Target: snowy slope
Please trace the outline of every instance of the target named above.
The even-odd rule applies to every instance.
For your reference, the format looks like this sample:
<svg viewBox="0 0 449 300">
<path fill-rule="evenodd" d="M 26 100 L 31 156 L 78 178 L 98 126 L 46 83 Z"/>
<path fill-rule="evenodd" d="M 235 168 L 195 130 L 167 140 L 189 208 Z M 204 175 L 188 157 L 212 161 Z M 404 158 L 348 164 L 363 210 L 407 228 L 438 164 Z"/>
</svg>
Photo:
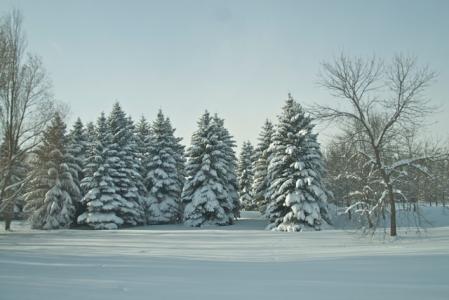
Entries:
<svg viewBox="0 0 449 300">
<path fill-rule="evenodd" d="M 378 238 L 370 239 L 344 230 L 326 230 L 319 232 L 288 233 L 264 231 L 265 222 L 250 212 L 234 226 L 194 229 L 180 225 L 167 225 L 143 227 L 138 230 L 113 230 L 109 231 L 75 230 L 35 231 L 15 223 L 13 233 L 0 232 L 0 300 L 17 299 L 194 299 L 276 299 L 297 298 L 318 300 L 323 299 L 446 299 L 449 294 L 449 227 L 433 228 L 418 235 L 411 231 L 401 232 L 402 236 L 396 240 Z"/>
</svg>

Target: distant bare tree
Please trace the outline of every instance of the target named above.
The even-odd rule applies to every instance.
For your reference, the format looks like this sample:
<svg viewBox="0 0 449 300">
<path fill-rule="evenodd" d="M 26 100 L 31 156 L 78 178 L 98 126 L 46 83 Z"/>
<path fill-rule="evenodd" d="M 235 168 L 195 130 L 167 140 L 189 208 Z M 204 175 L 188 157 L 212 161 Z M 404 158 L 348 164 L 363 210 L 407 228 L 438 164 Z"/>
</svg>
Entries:
<svg viewBox="0 0 449 300">
<path fill-rule="evenodd" d="M 317 104 L 312 109 L 314 116 L 322 120 L 337 121 L 345 129 L 353 132 L 353 138 L 367 146 L 366 150 L 359 149 L 360 154 L 364 156 L 372 166 L 385 190 L 373 208 L 385 207 L 388 203 L 390 215 L 390 236 L 396 236 L 396 198 L 402 195 L 396 188 L 396 181 L 403 173 L 404 168 L 412 168 L 425 172 L 420 163 L 430 158 L 426 155 L 404 159 L 391 155 L 391 148 L 402 141 L 404 129 L 421 126 L 425 118 L 433 109 L 425 96 L 424 92 L 436 75 L 426 67 L 418 67 L 416 59 L 400 55 L 394 57 L 391 63 L 387 64 L 376 58 L 366 60 L 361 58 L 351 58 L 343 54 L 330 63 L 323 63 L 320 84 L 331 92 L 340 103 L 333 106 L 321 105 Z"/>
<path fill-rule="evenodd" d="M 2 140 L 2 149 L 0 159 L 0 206 L 5 222 L 5 229 L 9 230 L 13 214 L 14 202 L 23 185 L 23 179 L 16 175 L 20 164 L 26 159 L 26 155 L 37 145 L 39 136 L 55 111 L 53 98 L 50 92 L 51 87 L 40 59 L 36 56 L 25 53 L 26 41 L 22 29 L 22 16 L 19 11 L 15 10 L 2 18 L 0 22 L 0 132 Z"/>
</svg>

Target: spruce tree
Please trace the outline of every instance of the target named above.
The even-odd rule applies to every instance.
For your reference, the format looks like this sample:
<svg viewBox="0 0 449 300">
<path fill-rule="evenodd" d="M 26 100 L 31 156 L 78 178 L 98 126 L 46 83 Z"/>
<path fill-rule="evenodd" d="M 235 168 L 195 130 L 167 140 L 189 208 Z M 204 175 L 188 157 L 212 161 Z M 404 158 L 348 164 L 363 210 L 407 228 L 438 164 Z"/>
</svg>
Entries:
<svg viewBox="0 0 449 300">
<path fill-rule="evenodd" d="M 168 129 L 168 130 L 173 132 L 173 142 L 176 146 L 175 148 L 176 154 L 175 159 L 176 157 L 176 167 L 177 171 L 178 179 L 181 184 L 182 188 L 184 186 L 186 178 L 186 169 L 185 146 L 181 144 L 183 138 L 179 137 L 175 137 L 174 135 L 175 129 L 172 127 L 170 119 L 167 116 L 166 121 L 166 125 Z M 180 217 L 182 220 L 182 211 Z"/>
<path fill-rule="evenodd" d="M 104 113 L 102 113 L 98 119 L 94 134 L 90 136 L 93 140 L 89 145 L 86 162 L 86 166 L 83 171 L 85 176 L 81 182 L 81 186 L 85 195 L 81 201 L 85 208 L 85 212 L 78 217 L 78 223 L 87 225 L 95 229 L 118 229 L 125 221 L 118 215 L 125 209 L 131 210 L 135 208 L 127 202 L 118 192 L 112 177 L 117 171 L 111 167 L 117 162 L 116 152 L 112 147 L 112 137 L 108 127 Z"/>
<path fill-rule="evenodd" d="M 68 138 L 66 135 L 66 126 L 58 113 L 55 115 L 51 123 L 44 133 L 42 141 L 35 152 L 35 158 L 33 162 L 27 194 L 25 195 L 26 203 L 25 209 L 30 213 L 30 219 L 32 227 L 36 229 L 49 229 L 66 228 L 73 224 L 75 213 L 75 206 L 74 202 L 80 197 L 80 190 L 76 183 L 79 170 L 79 165 L 75 158 L 67 151 Z"/>
<path fill-rule="evenodd" d="M 255 205 L 253 202 L 253 196 L 251 187 L 253 182 L 253 169 L 254 149 L 250 142 L 248 141 L 243 143 L 239 158 L 237 171 L 239 190 L 239 197 L 240 203 L 243 209 L 248 210 L 246 211 L 255 209 Z"/>
<path fill-rule="evenodd" d="M 217 127 L 220 146 L 224 154 L 223 163 L 223 167 L 225 175 L 222 178 L 223 184 L 227 193 L 228 202 L 231 203 L 233 216 L 234 219 L 240 217 L 240 211 L 241 207 L 239 199 L 238 190 L 238 180 L 236 172 L 237 166 L 237 158 L 234 149 L 236 146 L 235 140 L 230 133 L 224 126 L 224 119 L 219 118 L 215 113 L 213 121 Z"/>
<path fill-rule="evenodd" d="M 327 221 L 327 199 L 328 193 L 322 181 L 324 170 L 322 155 L 317 140 L 317 135 L 312 133 L 313 125 L 310 117 L 306 116 L 300 105 L 290 95 L 279 118 L 279 123 L 276 130 L 271 147 L 272 154 L 269 161 L 268 174 L 270 185 L 268 191 L 269 204 L 267 208 L 266 214 L 270 222 L 269 229 L 284 231 L 300 231 L 305 225 L 319 230 L 323 219 Z"/>
<path fill-rule="evenodd" d="M 139 172 L 142 178 L 146 178 L 145 177 L 147 173 L 145 170 L 145 162 L 148 157 L 148 151 L 150 140 L 150 135 L 151 129 L 150 125 L 143 115 L 135 127 L 135 137 L 136 145 L 137 159 L 141 162 L 141 166 Z"/>
<path fill-rule="evenodd" d="M 272 142 L 272 138 L 274 134 L 274 128 L 272 124 L 269 120 L 266 120 L 259 135 L 259 141 L 257 146 L 255 150 L 254 174 L 252 189 L 254 203 L 257 209 L 263 213 L 265 212 L 268 202 L 266 195 L 268 188 L 269 183 L 267 174 L 269 157 L 270 155 L 269 147 Z"/>
<path fill-rule="evenodd" d="M 187 162 L 186 169 L 187 177 L 182 194 L 182 199 L 185 206 L 184 213 L 184 224 L 192 226 L 200 226 L 209 224 L 224 225 L 228 225 L 233 223 L 234 215 L 232 210 L 234 205 L 228 196 L 228 191 L 226 187 L 227 175 L 226 155 L 224 152 L 223 142 L 220 138 L 222 132 L 217 123 L 211 118 L 210 114 L 206 111 L 201 117 L 198 123 L 198 128 L 192 136 L 191 145 L 187 150 Z"/>
<path fill-rule="evenodd" d="M 140 166 L 137 156 L 137 146 L 135 141 L 134 130 L 131 122 L 118 103 L 115 103 L 112 111 L 108 118 L 108 126 L 112 136 L 111 150 L 115 158 L 110 166 L 115 170 L 110 174 L 117 189 L 118 194 L 127 202 L 125 206 L 121 206 L 119 215 L 127 225 L 132 225 L 143 224 L 145 220 L 143 205 L 142 192 L 143 184 L 142 179 L 139 173 Z"/>
<path fill-rule="evenodd" d="M 84 177 L 84 175 L 82 171 L 85 167 L 86 159 L 87 152 L 89 144 L 85 129 L 83 124 L 80 118 L 77 118 L 69 135 L 67 148 L 68 152 L 74 156 L 78 165 L 79 172 L 76 184 L 80 187 L 80 183 Z M 83 207 L 79 201 L 75 201 L 76 211 L 76 217 L 80 215 L 84 212 Z M 77 200 L 81 200 L 81 196 L 80 198 Z"/>
<path fill-rule="evenodd" d="M 85 159 L 88 146 L 88 140 L 86 132 L 86 130 L 80 118 L 77 118 L 69 134 L 69 139 L 68 141 L 74 149 L 73 148 L 74 154 L 75 154 L 81 159 L 79 160 L 83 160 Z"/>
<path fill-rule="evenodd" d="M 146 219 L 145 212 L 145 206 L 147 203 L 147 198 L 146 200 L 147 192 L 144 182 L 144 177 L 141 172 L 143 171 L 144 165 L 140 152 L 141 151 L 138 139 L 136 133 L 135 135 L 137 129 L 130 115 L 127 118 L 127 126 L 130 137 L 129 148 L 132 155 L 130 162 L 130 167 L 133 171 L 130 173 L 134 183 L 137 187 L 139 198 L 138 197 L 139 205 L 139 210 L 144 223 Z"/>
<path fill-rule="evenodd" d="M 162 111 L 159 111 L 156 120 L 152 123 L 150 140 L 148 146 L 148 159 L 145 164 L 145 169 L 147 172 L 145 179 L 145 183 L 148 193 L 147 197 L 149 202 L 148 217 L 148 223 L 153 224 L 175 223 L 180 221 L 181 211 L 181 195 L 183 184 L 182 177 L 178 172 L 180 167 L 179 163 L 183 160 L 180 156 L 180 148 L 179 140 L 174 135 L 174 131 L 169 120 L 164 117 Z"/>
<path fill-rule="evenodd" d="M 147 189 L 145 187 L 145 178 L 148 172 L 146 168 L 146 165 L 149 158 L 149 154 L 148 151 L 150 143 L 151 127 L 149 123 L 143 115 L 135 127 L 134 132 L 136 147 L 136 158 L 138 161 L 138 172 L 142 181 L 143 186 L 144 190 L 140 189 L 141 199 L 141 206 L 144 213 L 145 220 L 147 221 L 148 219 L 150 203 L 149 202 Z"/>
</svg>

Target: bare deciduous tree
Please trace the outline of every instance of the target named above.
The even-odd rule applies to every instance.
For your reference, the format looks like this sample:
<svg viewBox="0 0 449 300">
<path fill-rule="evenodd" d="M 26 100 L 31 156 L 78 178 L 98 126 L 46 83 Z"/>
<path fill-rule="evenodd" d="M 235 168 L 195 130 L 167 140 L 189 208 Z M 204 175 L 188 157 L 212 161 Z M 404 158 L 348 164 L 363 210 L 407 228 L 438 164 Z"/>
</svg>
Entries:
<svg viewBox="0 0 449 300">
<path fill-rule="evenodd" d="M 26 155 L 37 145 L 39 136 L 55 111 L 53 98 L 50 92 L 51 87 L 40 59 L 36 56 L 25 53 L 26 41 L 22 29 L 22 16 L 19 11 L 15 10 L 3 17 L 0 24 L 0 132 L 2 139 L 2 151 L 0 159 L 0 206 L 5 222 L 5 229 L 9 231 L 13 213 L 14 202 L 23 185 L 23 180 L 19 180 L 15 175 L 16 169 L 21 162 L 26 159 Z"/>
<path fill-rule="evenodd" d="M 401 141 L 404 129 L 422 125 L 426 117 L 433 109 L 425 95 L 426 89 L 436 75 L 426 67 L 421 68 L 417 65 L 416 59 L 400 55 L 394 57 L 391 63 L 387 64 L 376 58 L 366 60 L 361 58 L 351 58 L 343 54 L 330 63 L 324 63 L 320 83 L 325 88 L 341 102 L 337 105 L 331 106 L 317 104 L 312 109 L 314 116 L 322 120 L 337 121 L 345 130 L 353 132 L 353 138 L 367 146 L 365 151 L 359 149 L 361 155 L 365 156 L 379 177 L 385 190 L 376 205 L 380 207 L 389 207 L 390 217 L 390 236 L 396 236 L 396 197 L 400 194 L 395 185 L 404 168 L 414 168 L 421 171 L 425 171 L 419 164 L 425 160 L 430 159 L 428 155 L 403 159 L 391 157 L 391 146 Z"/>
</svg>

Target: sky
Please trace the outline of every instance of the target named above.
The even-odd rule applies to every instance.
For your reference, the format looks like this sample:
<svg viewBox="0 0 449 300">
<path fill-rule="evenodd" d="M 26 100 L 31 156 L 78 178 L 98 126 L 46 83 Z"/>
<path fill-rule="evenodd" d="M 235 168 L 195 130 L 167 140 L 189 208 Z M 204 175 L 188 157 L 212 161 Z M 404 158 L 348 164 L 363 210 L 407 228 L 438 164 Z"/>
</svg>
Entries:
<svg viewBox="0 0 449 300">
<path fill-rule="evenodd" d="M 143 115 L 152 121 L 160 108 L 172 120 L 179 136 L 188 144 L 200 116 L 206 109 L 225 118 L 225 123 L 240 145 L 245 139 L 255 142 L 266 117 L 274 121 L 289 93 L 304 106 L 314 103 L 331 104 L 337 101 L 318 84 L 321 63 L 331 60 L 341 52 L 351 55 L 366 57 L 374 55 L 387 60 L 398 53 L 416 56 L 420 64 L 427 64 L 439 75 L 426 92 L 428 96 L 440 110 L 429 118 L 430 137 L 449 138 L 449 0 L 401 1 L 397 0 L 355 1 L 264 1 L 170 0 L 162 1 L 18 0 L 1 0 L 0 13 L 5 13 L 14 8 L 20 9 L 24 16 L 24 26 L 28 41 L 28 50 L 41 56 L 53 83 L 56 98 L 70 105 L 71 121 L 80 116 L 84 122 L 95 121 L 101 111 L 109 113 L 115 101 L 119 101 L 125 110 L 136 119 Z M 319 125 L 320 140 L 324 142 L 335 134 L 333 127 Z"/>
</svg>

